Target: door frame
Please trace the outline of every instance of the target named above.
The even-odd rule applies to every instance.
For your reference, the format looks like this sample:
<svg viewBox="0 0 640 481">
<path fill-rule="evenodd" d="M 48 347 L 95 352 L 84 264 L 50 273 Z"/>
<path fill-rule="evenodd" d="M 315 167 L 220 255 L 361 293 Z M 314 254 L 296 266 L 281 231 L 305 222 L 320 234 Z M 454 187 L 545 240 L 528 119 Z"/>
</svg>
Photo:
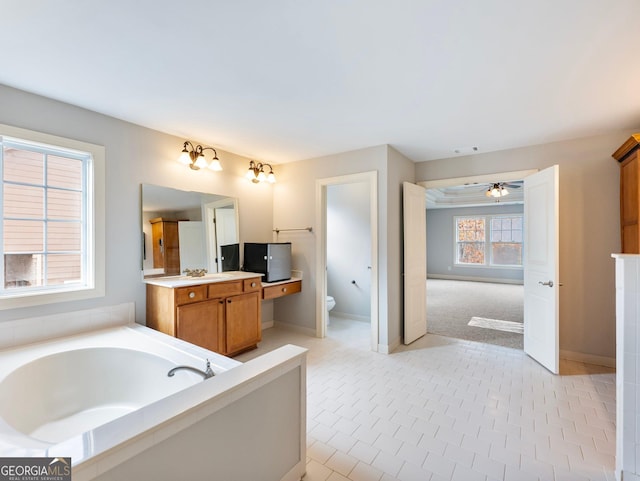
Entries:
<svg viewBox="0 0 640 481">
<path fill-rule="evenodd" d="M 415 182 L 426 189 L 459 186 L 468 183 L 487 183 L 506 182 L 518 179 L 523 179 L 540 171 L 540 169 L 531 169 L 527 170 L 505 172 L 501 172 L 490 174 L 485 174 L 473 175 L 465 177 L 449 178 L 434 180 Z"/>
<path fill-rule="evenodd" d="M 320 179 L 316 179 L 316 225 L 318 246 L 316 252 L 316 337 L 322 338 L 326 336 L 327 256 L 327 186 L 367 182 L 369 186 L 370 220 L 371 258 L 370 262 L 371 268 L 371 351 L 378 351 L 379 331 L 379 301 L 378 246 L 378 189 L 377 184 L 378 174 L 377 170 L 359 173 Z"/>
</svg>

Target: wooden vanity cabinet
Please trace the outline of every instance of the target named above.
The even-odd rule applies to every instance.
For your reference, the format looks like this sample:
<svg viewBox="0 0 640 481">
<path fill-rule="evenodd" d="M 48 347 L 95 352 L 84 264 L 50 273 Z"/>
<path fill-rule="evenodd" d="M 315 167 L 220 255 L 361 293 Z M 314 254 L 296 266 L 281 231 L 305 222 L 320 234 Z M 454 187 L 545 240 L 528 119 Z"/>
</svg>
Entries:
<svg viewBox="0 0 640 481">
<path fill-rule="evenodd" d="M 179 236 L 178 233 L 178 221 L 174 220 L 165 220 L 159 217 L 149 221 L 152 225 L 152 232 L 153 268 L 163 268 L 166 275 L 180 274 Z"/>
<path fill-rule="evenodd" d="M 178 306 L 176 312 L 176 332 L 175 337 L 219 353 L 225 353 L 225 322 L 224 299 L 215 299 L 213 300 Z"/>
<path fill-rule="evenodd" d="M 640 248 L 640 133 L 632 135 L 612 156 L 620 163 L 620 212 L 622 253 L 640 254 Z"/>
<path fill-rule="evenodd" d="M 205 348 L 226 355 L 234 355 L 256 347 L 261 338 L 261 288 L 260 277 L 174 288 L 147 284 L 147 326 Z"/>
</svg>

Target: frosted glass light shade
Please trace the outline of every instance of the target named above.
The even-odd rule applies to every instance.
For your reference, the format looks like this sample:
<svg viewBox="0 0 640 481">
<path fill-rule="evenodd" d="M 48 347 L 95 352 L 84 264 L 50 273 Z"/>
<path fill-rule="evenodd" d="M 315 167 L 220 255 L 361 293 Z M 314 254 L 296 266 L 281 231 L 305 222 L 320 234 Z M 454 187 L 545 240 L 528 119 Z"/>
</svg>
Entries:
<svg viewBox="0 0 640 481">
<path fill-rule="evenodd" d="M 204 168 L 208 166 L 208 163 L 204 156 L 204 155 L 201 154 L 196 160 L 194 165 L 200 168 Z"/>
<path fill-rule="evenodd" d="M 177 161 L 182 164 L 184 165 L 188 165 L 191 163 L 191 159 L 189 153 L 186 151 L 182 151 L 181 155 L 178 157 Z"/>
<path fill-rule="evenodd" d="M 212 170 L 217 171 L 222 171 L 223 169 L 218 158 L 214 158 L 208 167 Z"/>
</svg>

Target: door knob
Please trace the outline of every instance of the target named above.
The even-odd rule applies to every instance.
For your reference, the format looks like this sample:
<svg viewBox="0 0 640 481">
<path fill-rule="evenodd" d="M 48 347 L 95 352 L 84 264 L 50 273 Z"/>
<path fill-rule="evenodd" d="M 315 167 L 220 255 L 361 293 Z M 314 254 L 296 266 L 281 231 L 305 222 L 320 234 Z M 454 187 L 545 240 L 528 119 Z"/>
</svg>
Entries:
<svg viewBox="0 0 640 481">
<path fill-rule="evenodd" d="M 539 284 L 543 286 L 553 287 L 554 285 L 553 281 L 550 280 L 546 282 L 538 281 L 538 285 Z"/>
</svg>

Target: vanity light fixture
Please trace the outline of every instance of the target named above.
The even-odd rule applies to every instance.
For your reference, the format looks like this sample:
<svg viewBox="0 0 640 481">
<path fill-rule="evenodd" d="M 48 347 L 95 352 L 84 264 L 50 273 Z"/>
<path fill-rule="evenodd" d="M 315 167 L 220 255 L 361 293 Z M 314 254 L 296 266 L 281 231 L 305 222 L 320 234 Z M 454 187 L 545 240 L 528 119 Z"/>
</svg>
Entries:
<svg viewBox="0 0 640 481">
<path fill-rule="evenodd" d="M 183 164 L 188 166 L 193 170 L 197 170 L 208 167 L 210 169 L 216 171 L 222 171 L 222 167 L 218 158 L 216 150 L 211 147 L 203 147 L 199 144 L 195 146 L 189 141 L 185 141 L 183 149 L 178 161 Z M 207 161 L 203 153 L 205 150 L 209 150 L 213 151 L 214 155 L 211 162 Z"/>
<path fill-rule="evenodd" d="M 270 164 L 259 162 L 255 162 L 251 159 L 248 170 L 245 177 L 250 180 L 254 183 L 258 183 L 266 181 L 270 183 L 275 183 L 276 181 L 275 175 L 272 167 Z M 265 174 L 264 170 L 265 166 L 269 168 L 269 173 Z"/>
<path fill-rule="evenodd" d="M 491 197 L 498 198 L 503 197 L 509 194 L 509 192 L 504 186 L 502 183 L 493 183 L 486 192 L 485 194 L 487 197 Z"/>
</svg>

